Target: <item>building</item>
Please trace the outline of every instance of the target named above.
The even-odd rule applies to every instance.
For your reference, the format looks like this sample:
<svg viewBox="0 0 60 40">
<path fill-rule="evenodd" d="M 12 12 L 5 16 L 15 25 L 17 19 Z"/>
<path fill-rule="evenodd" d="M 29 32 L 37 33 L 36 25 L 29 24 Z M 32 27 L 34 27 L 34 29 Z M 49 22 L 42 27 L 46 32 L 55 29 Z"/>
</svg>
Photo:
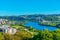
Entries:
<svg viewBox="0 0 60 40">
<path fill-rule="evenodd" d="M 17 30 L 14 28 L 12 28 L 6 25 L 2 25 L 4 26 L 0 26 L 0 32 L 12 34 L 15 34 Z"/>
<path fill-rule="evenodd" d="M 7 24 L 5 23 L 9 20 L 4 19 L 0 19 L 0 24 Z"/>
<path fill-rule="evenodd" d="M 5 31 L 5 33 L 14 34 L 16 33 L 16 29 L 8 27 Z"/>
</svg>

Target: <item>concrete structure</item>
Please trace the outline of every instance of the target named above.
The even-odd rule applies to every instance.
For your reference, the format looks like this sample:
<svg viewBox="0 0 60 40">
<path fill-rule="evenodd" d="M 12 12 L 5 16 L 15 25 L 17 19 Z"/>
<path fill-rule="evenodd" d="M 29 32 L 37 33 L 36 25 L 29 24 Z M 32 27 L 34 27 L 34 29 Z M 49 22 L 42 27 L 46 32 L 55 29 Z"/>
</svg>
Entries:
<svg viewBox="0 0 60 40">
<path fill-rule="evenodd" d="M 4 26 L 0 26 L 0 30 L 2 30 L 2 32 L 11 34 L 15 34 L 17 30 L 6 25 L 2 25 Z"/>
<path fill-rule="evenodd" d="M 16 33 L 16 29 L 8 27 L 5 31 L 5 33 L 14 34 Z"/>
</svg>

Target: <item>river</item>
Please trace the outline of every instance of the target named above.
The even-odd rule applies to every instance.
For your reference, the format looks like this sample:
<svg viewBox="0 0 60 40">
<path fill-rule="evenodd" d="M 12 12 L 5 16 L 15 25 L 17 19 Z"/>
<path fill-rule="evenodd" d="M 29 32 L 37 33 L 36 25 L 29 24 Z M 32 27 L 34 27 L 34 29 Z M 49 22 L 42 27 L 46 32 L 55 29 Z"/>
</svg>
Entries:
<svg viewBox="0 0 60 40">
<path fill-rule="evenodd" d="M 48 29 L 49 31 L 53 31 L 57 29 L 56 27 L 50 26 L 44 26 L 37 24 L 39 23 L 29 21 L 25 23 L 25 26 L 30 27 L 30 26 L 35 29 L 37 30 L 41 30 Z"/>
</svg>

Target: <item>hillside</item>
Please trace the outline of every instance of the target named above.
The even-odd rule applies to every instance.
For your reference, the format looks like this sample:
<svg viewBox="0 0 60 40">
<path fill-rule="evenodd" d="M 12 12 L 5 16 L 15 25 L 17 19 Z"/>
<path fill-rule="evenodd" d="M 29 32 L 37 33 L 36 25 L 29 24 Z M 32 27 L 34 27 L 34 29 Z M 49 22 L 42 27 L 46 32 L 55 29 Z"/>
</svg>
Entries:
<svg viewBox="0 0 60 40">
<path fill-rule="evenodd" d="M 16 22 L 21 21 L 21 22 L 24 21 L 31 21 L 38 22 L 40 24 L 44 25 L 55 26 L 59 24 L 60 24 L 60 14 L 56 14 L 48 15 L 36 14 L 32 15 L 26 15 L 14 16 L 0 16 L 0 19 L 7 19 L 11 21 L 18 21 Z"/>
</svg>

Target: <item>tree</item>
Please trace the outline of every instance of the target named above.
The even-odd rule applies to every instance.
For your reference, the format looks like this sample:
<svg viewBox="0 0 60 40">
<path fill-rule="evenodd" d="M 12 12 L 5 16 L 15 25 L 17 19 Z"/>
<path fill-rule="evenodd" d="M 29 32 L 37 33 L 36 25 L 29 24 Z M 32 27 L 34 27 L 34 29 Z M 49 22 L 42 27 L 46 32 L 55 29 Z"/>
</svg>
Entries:
<svg viewBox="0 0 60 40">
<path fill-rule="evenodd" d="M 26 40 L 31 38 L 33 36 L 29 33 L 24 31 L 19 31 L 14 35 L 21 38 L 23 39 L 21 40 Z"/>
<path fill-rule="evenodd" d="M 41 36 L 42 40 L 53 40 L 53 37 L 52 32 L 51 34 L 48 30 L 44 30 L 41 32 Z"/>
<path fill-rule="evenodd" d="M 14 37 L 12 35 L 8 34 L 4 34 L 4 40 L 14 40 Z"/>
<path fill-rule="evenodd" d="M 60 30 L 58 29 L 54 31 L 53 34 L 53 40 L 60 40 Z"/>
</svg>

